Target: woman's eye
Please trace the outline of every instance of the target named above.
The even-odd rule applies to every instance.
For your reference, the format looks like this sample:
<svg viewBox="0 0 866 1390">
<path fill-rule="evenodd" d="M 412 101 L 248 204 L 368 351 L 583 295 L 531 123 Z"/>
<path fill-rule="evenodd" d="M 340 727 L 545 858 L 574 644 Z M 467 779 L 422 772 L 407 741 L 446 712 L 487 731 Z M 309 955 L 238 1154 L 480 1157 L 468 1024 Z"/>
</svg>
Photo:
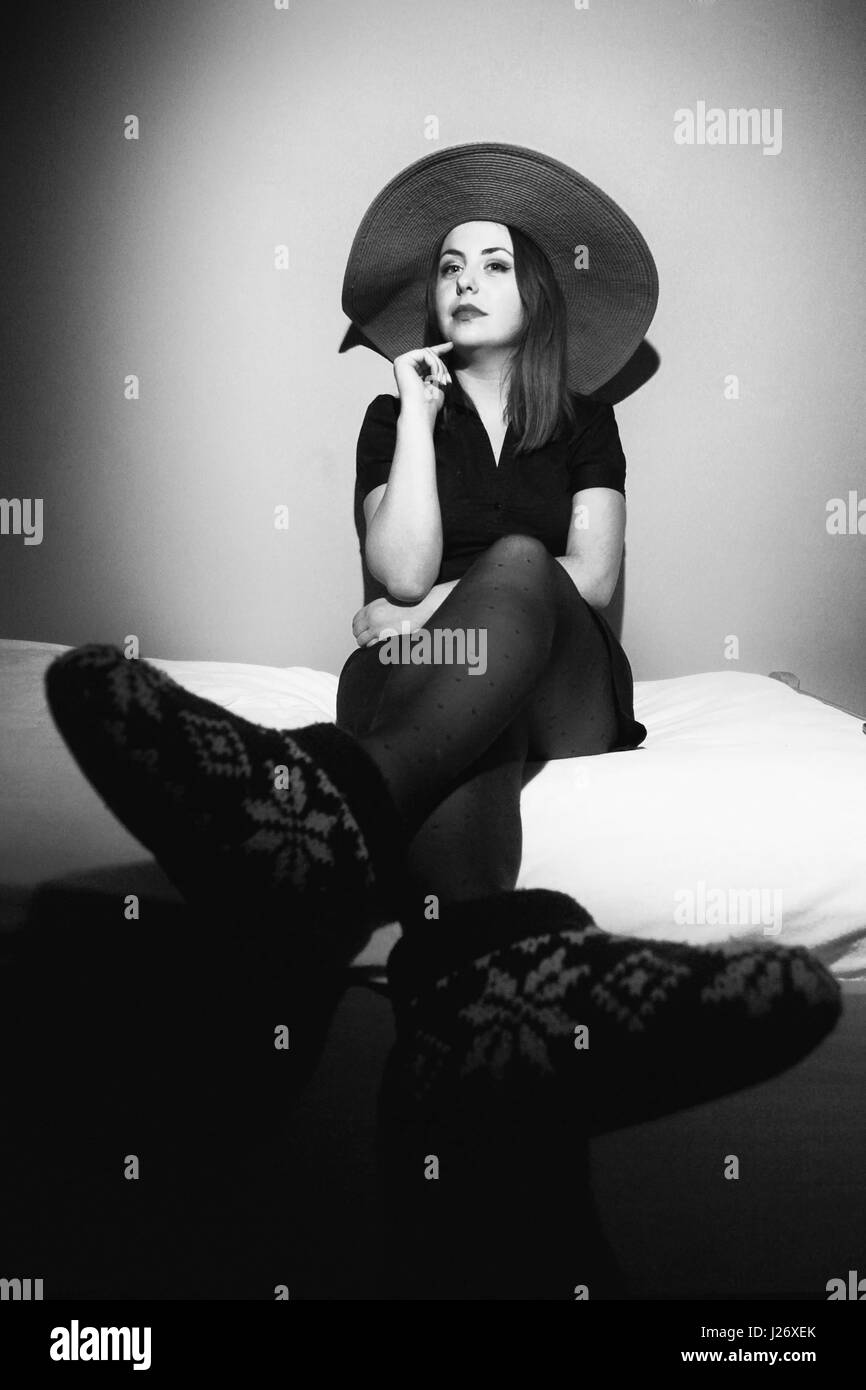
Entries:
<svg viewBox="0 0 866 1390">
<path fill-rule="evenodd" d="M 485 268 L 497 267 L 504 270 L 511 269 L 507 264 L 499 262 L 489 262 Z M 450 263 L 442 267 L 441 273 L 444 275 L 451 270 L 460 268 L 457 263 Z"/>
</svg>

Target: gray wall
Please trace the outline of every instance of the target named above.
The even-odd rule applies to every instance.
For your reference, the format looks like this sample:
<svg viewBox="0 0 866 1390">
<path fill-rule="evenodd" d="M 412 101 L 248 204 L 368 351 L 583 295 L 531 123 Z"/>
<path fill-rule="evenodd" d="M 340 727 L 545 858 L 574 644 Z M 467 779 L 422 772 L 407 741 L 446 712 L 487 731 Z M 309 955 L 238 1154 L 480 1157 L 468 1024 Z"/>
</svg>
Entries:
<svg viewBox="0 0 866 1390">
<path fill-rule="evenodd" d="M 353 647 L 350 619 L 363 600 L 352 508 L 355 439 L 368 400 L 394 386 L 390 364 L 362 348 L 340 357 L 342 273 L 355 228 L 374 194 L 402 167 L 438 147 L 484 138 L 529 145 L 565 160 L 605 188 L 638 222 L 658 260 L 662 298 L 649 336 L 662 361 L 657 375 L 616 409 L 629 464 L 627 550 L 621 632 L 638 680 L 713 669 L 795 670 L 808 688 L 849 704 L 866 705 L 863 536 L 827 534 L 827 501 L 866 489 L 863 465 L 864 188 L 862 79 L 866 10 L 853 0 L 594 0 L 582 11 L 569 0 L 441 1 L 432 9 L 400 0 L 294 0 L 282 11 L 269 0 L 96 0 L 86 6 L 42 5 L 11 28 L 17 71 L 7 198 L 2 496 L 44 499 L 43 543 L 0 536 L 0 636 L 73 643 L 139 635 L 143 655 L 302 665 L 337 671 Z M 767 156 L 758 145 L 677 145 L 673 112 L 697 106 L 782 108 L 782 151 Z M 126 374 L 140 376 L 141 400 L 124 400 Z M 141 118 L 139 141 L 122 138 L 128 114 Z M 274 245 L 289 246 L 289 269 L 274 269 Z M 289 530 L 274 529 L 273 508 L 288 505 Z M 739 377 L 740 400 L 724 399 L 726 375 Z M 738 661 L 724 655 L 728 636 L 739 639 Z"/>
</svg>

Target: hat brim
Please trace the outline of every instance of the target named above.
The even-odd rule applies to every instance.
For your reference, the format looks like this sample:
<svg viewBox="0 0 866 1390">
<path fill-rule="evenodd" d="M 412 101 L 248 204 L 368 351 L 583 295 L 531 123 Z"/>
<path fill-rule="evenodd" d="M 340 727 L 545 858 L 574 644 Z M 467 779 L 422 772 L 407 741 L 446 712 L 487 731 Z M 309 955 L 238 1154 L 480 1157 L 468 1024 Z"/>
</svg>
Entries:
<svg viewBox="0 0 866 1390">
<path fill-rule="evenodd" d="M 366 345 L 390 360 L 423 344 L 426 280 L 433 257 L 446 233 L 456 224 L 474 220 L 493 221 L 518 228 L 532 238 L 548 258 L 564 297 L 568 329 L 568 386 L 583 394 L 591 394 L 620 371 L 639 347 L 656 310 L 659 278 L 649 246 L 630 217 L 602 190 L 567 165 L 537 151 L 519 146 L 487 142 L 448 147 L 413 163 L 391 180 L 368 207 L 355 236 L 344 276 L 341 307 L 352 322 L 338 351 Z"/>
<path fill-rule="evenodd" d="M 353 322 L 348 328 L 337 352 L 342 353 L 356 346 L 365 346 L 385 357 L 389 356 L 365 335 Z"/>
</svg>

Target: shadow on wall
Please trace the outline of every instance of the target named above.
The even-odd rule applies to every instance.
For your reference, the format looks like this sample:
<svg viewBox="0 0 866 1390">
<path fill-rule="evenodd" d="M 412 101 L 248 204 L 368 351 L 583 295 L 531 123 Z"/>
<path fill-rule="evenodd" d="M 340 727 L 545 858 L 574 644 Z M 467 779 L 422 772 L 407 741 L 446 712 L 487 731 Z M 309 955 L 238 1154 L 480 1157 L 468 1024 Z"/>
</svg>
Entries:
<svg viewBox="0 0 866 1390">
<path fill-rule="evenodd" d="M 600 389 L 593 393 L 593 398 L 615 406 L 637 391 L 657 373 L 661 359 L 657 352 L 645 338 L 624 367 Z M 605 618 L 619 641 L 621 640 L 625 600 L 627 557 L 627 536 L 620 573 L 614 593 L 608 606 L 605 610 Z"/>
</svg>

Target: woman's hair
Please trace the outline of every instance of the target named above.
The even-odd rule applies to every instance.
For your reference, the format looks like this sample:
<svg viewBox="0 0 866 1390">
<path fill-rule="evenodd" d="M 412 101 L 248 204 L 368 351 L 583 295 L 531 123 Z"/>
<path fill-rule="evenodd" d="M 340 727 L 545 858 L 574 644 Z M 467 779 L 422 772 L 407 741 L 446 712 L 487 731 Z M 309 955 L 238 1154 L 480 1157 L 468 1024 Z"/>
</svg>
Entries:
<svg viewBox="0 0 866 1390">
<path fill-rule="evenodd" d="M 525 311 L 525 324 L 514 349 L 510 372 L 506 417 L 516 433 L 515 453 L 521 453 L 539 448 L 576 424 L 576 416 L 567 383 L 567 325 L 564 298 L 547 257 L 529 236 L 516 228 L 509 227 L 514 253 L 514 271 L 521 301 Z M 436 312 L 436 290 L 441 256 L 437 246 L 427 278 L 424 347 L 443 341 Z M 454 421 L 447 393 L 436 424 L 448 430 Z M 449 352 L 442 359 L 447 365 L 454 354 Z M 462 389 L 452 373 L 453 389 Z"/>
</svg>

